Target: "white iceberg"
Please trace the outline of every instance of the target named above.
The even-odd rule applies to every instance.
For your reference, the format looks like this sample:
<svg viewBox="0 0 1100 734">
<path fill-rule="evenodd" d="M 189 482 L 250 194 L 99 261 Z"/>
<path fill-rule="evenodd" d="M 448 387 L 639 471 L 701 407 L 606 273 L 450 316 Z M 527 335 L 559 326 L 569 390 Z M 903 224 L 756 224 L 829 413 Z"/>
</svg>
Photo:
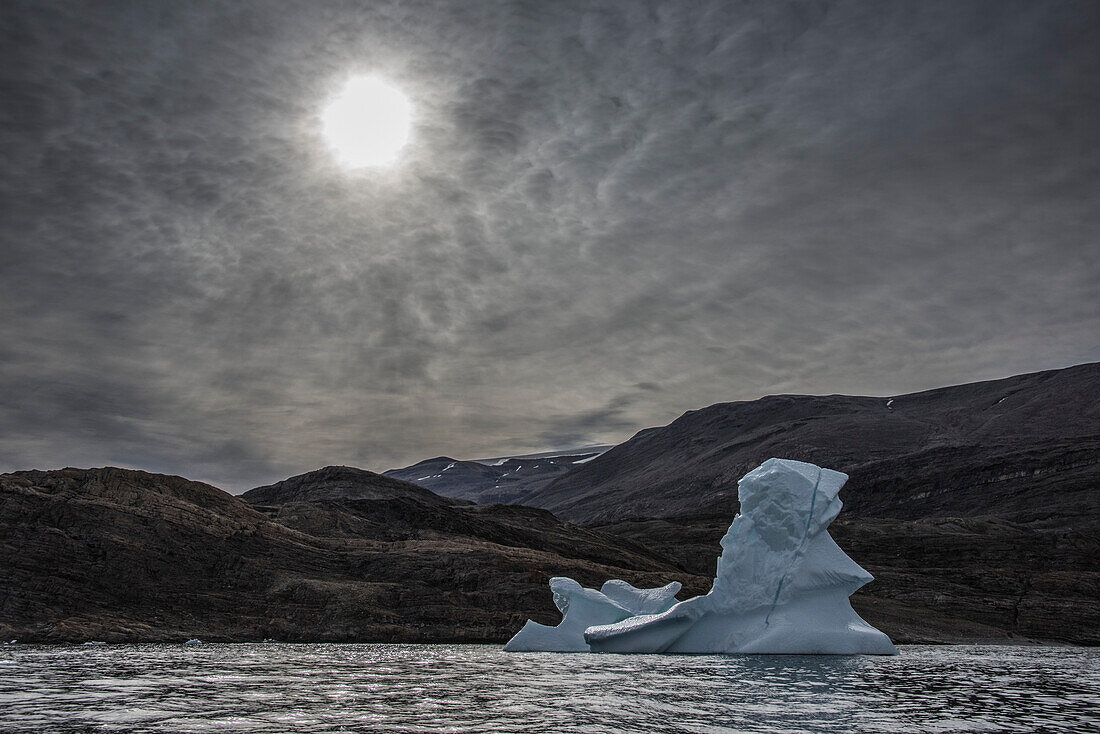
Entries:
<svg viewBox="0 0 1100 734">
<path fill-rule="evenodd" d="M 572 579 L 555 578 L 550 583 L 564 620 L 555 628 L 530 622 L 505 646 L 505 650 L 589 650 L 595 652 L 650 653 L 897 654 L 890 638 L 861 619 L 850 606 L 849 595 L 874 578 L 851 559 L 836 544 L 826 530 L 843 505 L 837 496 L 848 475 L 806 463 L 772 458 L 742 478 L 737 486 L 741 510 L 721 542 L 722 550 L 712 588 L 706 595 L 676 603 L 672 592 L 663 596 L 660 590 L 638 590 L 620 581 L 609 581 L 600 592 L 583 588 Z M 621 598 L 629 599 L 651 594 L 655 601 L 649 606 L 625 604 L 607 589 L 633 589 Z"/>
</svg>

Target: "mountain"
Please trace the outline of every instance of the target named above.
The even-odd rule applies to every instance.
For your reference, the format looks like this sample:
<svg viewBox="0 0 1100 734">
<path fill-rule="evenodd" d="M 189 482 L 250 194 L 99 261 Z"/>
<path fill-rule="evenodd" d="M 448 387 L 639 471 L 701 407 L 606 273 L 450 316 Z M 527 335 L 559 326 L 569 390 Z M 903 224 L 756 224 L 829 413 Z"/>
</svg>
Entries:
<svg viewBox="0 0 1100 734">
<path fill-rule="evenodd" d="M 770 455 L 807 460 L 850 473 L 841 514 L 830 530 L 844 550 L 877 578 L 853 597 L 855 610 L 900 643 L 1050 640 L 1100 645 L 1100 481 L 1100 364 L 887 398 L 786 396 L 712 406 L 646 432 L 592 460 L 574 459 L 556 478 L 532 490 L 532 499 L 585 526 L 566 524 L 543 508 L 479 504 L 435 494 L 422 486 L 351 467 L 326 467 L 236 496 L 181 478 L 113 468 L 18 472 L 0 475 L 0 640 L 211 640 L 504 641 L 529 617 L 548 624 L 559 619 L 545 582 L 553 575 L 568 575 L 591 587 L 616 577 L 641 586 L 683 581 L 683 597 L 708 590 L 721 538 L 736 511 L 736 479 Z M 467 463 L 508 474 L 509 462 L 546 461 L 547 457 L 510 458 L 497 462 L 453 462 L 443 456 L 415 478 L 445 478 Z"/>
<path fill-rule="evenodd" d="M 568 575 L 592 587 L 611 577 L 652 586 L 679 579 L 687 596 L 706 592 L 729 516 L 628 520 L 588 529 L 564 524 L 544 510 L 521 506 L 486 506 L 434 495 L 419 487 L 350 467 L 328 467 L 235 497 L 210 486 L 181 478 L 120 469 L 36 471 L 0 475 L 0 639 L 49 642 L 100 639 L 112 641 L 228 640 L 445 641 L 504 641 L 529 617 L 550 624 L 559 619 L 545 584 L 551 575 Z M 1046 639 L 1100 645 L 1099 537 L 1069 529 L 1037 529 L 999 520 L 847 520 L 842 516 L 833 525 L 833 536 L 878 579 L 852 598 L 858 612 L 900 643 Z"/>
<path fill-rule="evenodd" d="M 520 504 L 531 493 L 545 486 L 578 465 L 592 459 L 608 448 L 603 446 L 567 452 L 471 461 L 461 461 L 447 457 L 439 457 L 422 461 L 409 467 L 387 471 L 383 475 L 417 484 L 440 495 L 471 500 L 481 503 L 499 503 Z"/>
<path fill-rule="evenodd" d="M 420 487 L 349 467 L 328 467 L 235 497 L 212 486 L 177 477 L 113 468 L 18 472 L 0 475 L 0 638 L 36 641 L 252 640 L 469 641 L 507 639 L 529 616 L 550 623 L 559 618 L 546 588 L 550 576 L 567 573 L 590 585 L 618 575 L 640 585 L 660 585 L 684 575 L 678 567 L 631 542 L 562 523 L 549 513 L 535 508 L 482 506 L 436 496 Z M 707 580 L 688 577 L 688 588 L 705 591 Z"/>
<path fill-rule="evenodd" d="M 1096 522 L 1100 514 L 1100 363 L 885 398 L 872 397 L 780 395 L 747 402 L 723 403 L 687 413 L 666 427 L 643 430 L 631 439 L 523 497 L 523 503 L 547 509 L 570 521 L 586 524 L 607 523 L 634 517 L 666 518 L 711 514 L 732 517 L 737 508 L 736 479 L 771 456 L 808 461 L 848 473 L 851 478 L 843 492 L 844 517 L 915 518 L 995 516 L 1019 522 Z"/>
<path fill-rule="evenodd" d="M 441 496 L 475 500 L 483 490 L 498 483 L 503 473 L 498 467 L 492 467 L 473 461 L 462 461 L 444 456 L 425 460 L 404 468 L 386 471 L 382 475 L 421 486 Z"/>
</svg>

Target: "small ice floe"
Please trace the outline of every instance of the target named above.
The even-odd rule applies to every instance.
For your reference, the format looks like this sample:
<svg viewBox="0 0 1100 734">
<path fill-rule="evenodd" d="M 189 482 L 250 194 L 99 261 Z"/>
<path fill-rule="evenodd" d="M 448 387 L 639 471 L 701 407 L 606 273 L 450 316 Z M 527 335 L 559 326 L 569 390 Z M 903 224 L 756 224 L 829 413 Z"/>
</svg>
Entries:
<svg viewBox="0 0 1100 734">
<path fill-rule="evenodd" d="M 82 644 L 85 646 L 100 646 L 108 644 L 103 641 L 87 641 Z"/>
<path fill-rule="evenodd" d="M 190 646 L 199 645 L 203 644 L 201 640 L 196 638 L 188 639 L 184 644 Z"/>
<path fill-rule="evenodd" d="M 277 640 L 273 638 L 264 638 L 261 642 L 268 643 L 273 643 L 277 642 Z"/>
<path fill-rule="evenodd" d="M 12 640 L 2 643 L 8 645 L 13 645 L 18 643 L 18 639 L 12 639 Z"/>
</svg>

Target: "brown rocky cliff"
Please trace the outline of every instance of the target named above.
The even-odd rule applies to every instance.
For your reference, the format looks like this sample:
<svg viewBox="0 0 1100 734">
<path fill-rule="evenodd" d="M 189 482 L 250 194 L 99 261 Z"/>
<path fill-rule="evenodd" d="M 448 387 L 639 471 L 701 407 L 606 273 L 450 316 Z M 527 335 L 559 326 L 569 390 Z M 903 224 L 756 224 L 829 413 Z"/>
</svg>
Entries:
<svg viewBox="0 0 1100 734">
<path fill-rule="evenodd" d="M 568 574 L 592 585 L 614 576 L 653 586 L 684 576 L 674 565 L 639 547 L 559 523 L 551 514 L 533 509 L 480 507 L 423 497 L 419 487 L 407 494 L 344 498 L 336 491 L 328 499 L 254 508 L 243 500 L 196 481 L 107 467 L 103 469 L 17 472 L 0 476 L 0 637 L 32 641 L 221 639 L 374 640 L 390 641 L 505 640 L 529 615 L 550 623 L 557 617 L 545 585 L 551 575 Z M 688 578 L 698 588 L 706 581 Z"/>
</svg>

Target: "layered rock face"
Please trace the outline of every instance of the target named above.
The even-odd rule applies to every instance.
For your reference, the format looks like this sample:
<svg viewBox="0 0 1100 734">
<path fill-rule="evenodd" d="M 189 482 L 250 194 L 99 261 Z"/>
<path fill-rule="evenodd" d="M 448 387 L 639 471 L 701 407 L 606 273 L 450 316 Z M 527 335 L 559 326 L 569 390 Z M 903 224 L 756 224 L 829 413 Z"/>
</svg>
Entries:
<svg viewBox="0 0 1100 734">
<path fill-rule="evenodd" d="M 680 570 L 628 541 L 565 525 L 545 511 L 518 507 L 487 507 L 438 497 L 419 487 L 348 467 L 331 467 L 248 493 L 255 505 L 210 486 L 181 478 L 120 469 L 33 471 L 0 476 L 0 638 L 26 641 L 101 640 L 113 641 L 206 640 L 503 641 L 533 609 L 540 620 L 552 621 L 558 615 L 542 591 L 550 577 L 565 571 L 588 583 L 615 575 L 644 585 L 665 584 Z"/>
</svg>

